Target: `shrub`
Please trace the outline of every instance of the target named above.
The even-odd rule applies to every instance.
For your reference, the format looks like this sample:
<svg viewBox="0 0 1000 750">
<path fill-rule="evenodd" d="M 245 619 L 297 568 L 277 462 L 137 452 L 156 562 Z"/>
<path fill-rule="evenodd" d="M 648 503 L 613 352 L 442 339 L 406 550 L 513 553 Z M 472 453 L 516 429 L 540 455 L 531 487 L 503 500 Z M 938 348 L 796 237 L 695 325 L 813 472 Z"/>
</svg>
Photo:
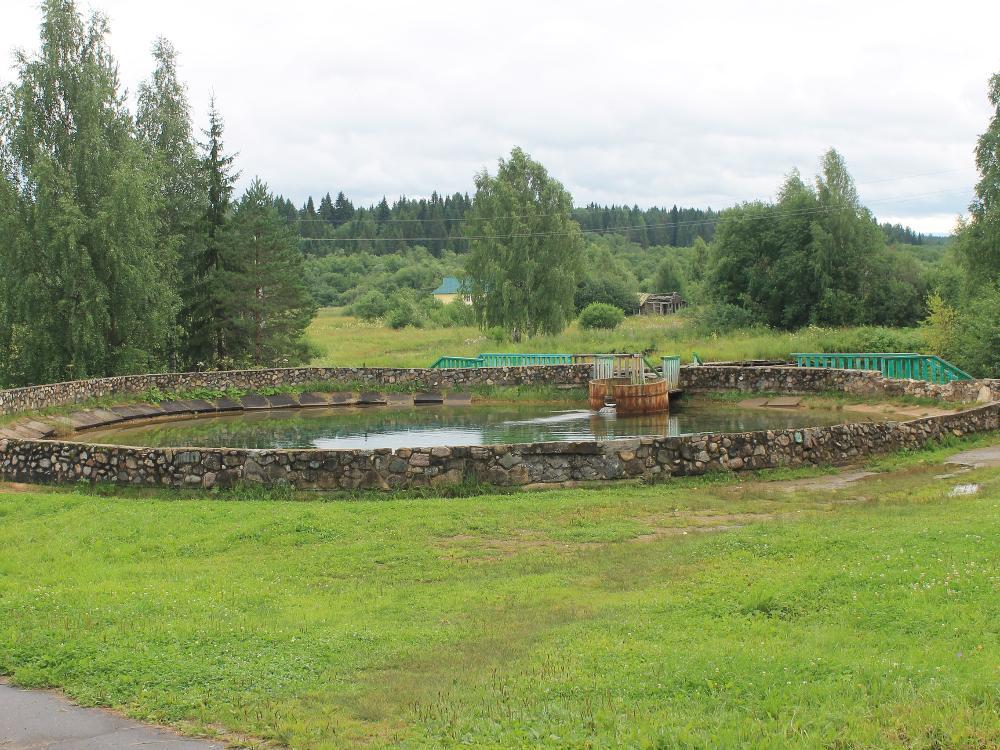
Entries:
<svg viewBox="0 0 1000 750">
<path fill-rule="evenodd" d="M 879 327 L 861 327 L 847 336 L 841 351 L 864 352 L 921 352 L 927 347 L 927 336 L 918 328 L 902 329 L 891 329 Z"/>
<path fill-rule="evenodd" d="M 494 326 L 486 332 L 491 341 L 498 344 L 502 344 L 509 341 L 509 336 L 507 331 L 503 328 L 499 326 Z"/>
<path fill-rule="evenodd" d="M 1000 377 L 1000 287 L 987 285 L 967 300 L 961 309 L 953 308 L 932 297 L 930 302 L 931 314 L 925 322 L 925 332 L 934 352 L 977 377 Z"/>
<path fill-rule="evenodd" d="M 477 323 L 475 312 L 472 306 L 464 302 L 461 297 L 457 297 L 446 305 L 444 305 L 439 315 L 443 325 L 455 327 L 464 326 L 473 326 Z"/>
<path fill-rule="evenodd" d="M 840 326 L 854 325 L 860 322 L 860 306 L 856 296 L 847 291 L 838 289 L 826 289 L 812 312 L 813 321 L 819 325 Z"/>
<path fill-rule="evenodd" d="M 387 325 L 395 330 L 408 326 L 420 328 L 424 326 L 425 318 L 423 313 L 410 295 L 401 291 L 394 294 L 390 300 L 389 308 L 386 318 Z"/>
<path fill-rule="evenodd" d="M 372 320 L 384 316 L 388 311 L 390 304 L 388 299 L 384 294 L 377 290 L 370 290 L 362 295 L 352 306 L 352 311 L 356 316 L 366 320 Z"/>
<path fill-rule="evenodd" d="M 703 306 L 687 314 L 691 324 L 697 333 L 704 335 L 721 334 L 740 329 L 763 328 L 762 324 L 753 313 L 745 308 L 729 303 L 719 303 Z"/>
<path fill-rule="evenodd" d="M 588 305 L 581 311 L 578 321 L 581 327 L 588 329 L 614 329 L 624 320 L 624 312 L 619 308 L 609 304 L 596 302 Z"/>
<path fill-rule="evenodd" d="M 593 303 L 602 303 L 615 306 L 620 309 L 626 314 L 636 314 L 638 307 L 638 296 L 635 290 L 623 279 L 616 277 L 602 277 L 598 278 L 587 278 L 577 289 L 574 296 L 575 309 L 579 312 Z"/>
</svg>

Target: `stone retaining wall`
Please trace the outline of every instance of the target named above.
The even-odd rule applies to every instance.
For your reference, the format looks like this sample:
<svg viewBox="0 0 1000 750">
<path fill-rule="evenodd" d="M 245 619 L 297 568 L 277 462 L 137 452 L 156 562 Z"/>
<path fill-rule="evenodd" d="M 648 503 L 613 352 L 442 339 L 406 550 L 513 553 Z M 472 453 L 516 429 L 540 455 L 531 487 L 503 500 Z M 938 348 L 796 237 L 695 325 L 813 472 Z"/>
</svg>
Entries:
<svg viewBox="0 0 1000 750">
<path fill-rule="evenodd" d="M 248 482 L 272 485 L 287 483 L 303 489 L 395 489 L 451 484 L 468 480 L 516 486 L 582 481 L 632 479 L 655 480 L 716 470 L 735 471 L 805 465 L 841 464 L 906 448 L 919 448 L 943 437 L 1000 430 L 1000 381 L 977 381 L 939 386 L 911 381 L 887 380 L 872 372 L 781 367 L 682 367 L 681 387 L 692 392 L 724 390 L 801 393 L 842 390 L 863 395 L 918 395 L 954 400 L 991 402 L 956 414 L 901 422 L 849 424 L 813 428 L 585 442 L 554 442 L 514 445 L 356 450 L 272 450 L 189 448 L 144 448 L 13 438 L 0 439 L 0 479 L 44 483 L 107 482 L 140 486 L 213 488 Z M 511 385 L 552 383 L 582 385 L 590 377 L 588 366 L 546 366 L 542 367 L 435 370 L 320 368 L 129 376 L 0 392 L 0 411 L 14 411 L 82 401 L 101 396 L 138 394 L 152 387 L 178 391 L 195 388 L 250 389 L 327 380 L 360 382 L 378 386 L 407 383 L 421 388 L 444 388 L 486 384 Z"/>
<path fill-rule="evenodd" d="M 64 442 L 9 439 L 0 440 L 0 476 L 11 481 L 53 483 L 88 481 L 144 486 L 206 488 L 230 486 L 240 481 L 274 485 L 287 483 L 303 489 L 396 489 L 452 484 L 468 479 L 503 486 L 603 480 L 637 479 L 654 480 L 718 470 L 734 471 L 808 465 L 842 464 L 904 448 L 917 449 L 948 434 L 958 436 L 1000 429 L 1000 402 L 954 414 L 903 422 L 848 424 L 828 427 L 595 442 L 557 442 L 511 445 L 360 450 L 289 450 L 129 448 Z"/>
<path fill-rule="evenodd" d="M 737 391 L 742 392 L 769 392 L 799 394 L 843 391 L 855 395 L 879 397 L 915 396 L 970 403 L 1000 401 L 1000 379 L 963 381 L 956 381 L 946 384 L 935 384 L 913 380 L 889 379 L 874 371 L 809 368 L 790 366 L 759 366 L 751 367 L 711 365 L 707 366 L 682 366 L 680 374 L 680 387 L 689 392 Z"/>
<path fill-rule="evenodd" d="M 67 382 L 0 391 L 0 416 L 54 406 L 73 404 L 110 396 L 135 396 L 154 388 L 164 392 L 179 392 L 202 389 L 250 391 L 278 386 L 293 386 L 316 382 L 353 382 L 376 388 L 391 385 L 404 385 L 422 389 L 445 389 L 487 385 L 507 386 L 552 384 L 585 386 L 591 375 L 591 367 L 587 365 L 550 365 L 542 366 L 453 369 L 403 368 L 295 368 L 133 375 Z"/>
</svg>

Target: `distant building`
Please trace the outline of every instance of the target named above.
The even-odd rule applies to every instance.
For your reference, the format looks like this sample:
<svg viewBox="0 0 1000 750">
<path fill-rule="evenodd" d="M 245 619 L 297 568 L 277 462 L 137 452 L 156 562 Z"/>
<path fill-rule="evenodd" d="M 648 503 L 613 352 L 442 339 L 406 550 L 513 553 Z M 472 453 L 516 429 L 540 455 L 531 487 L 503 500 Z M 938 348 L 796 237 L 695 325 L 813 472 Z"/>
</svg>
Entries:
<svg viewBox="0 0 1000 750">
<path fill-rule="evenodd" d="M 676 313 L 682 308 L 688 305 L 678 292 L 672 292 L 670 293 L 640 293 L 639 298 L 639 315 L 663 315 Z"/>
<path fill-rule="evenodd" d="M 445 304 L 452 302 L 457 297 L 461 297 L 466 304 L 472 304 L 472 296 L 468 291 L 465 283 L 455 277 L 449 276 L 445 276 L 440 286 L 432 292 L 433 296 L 438 300 Z"/>
</svg>

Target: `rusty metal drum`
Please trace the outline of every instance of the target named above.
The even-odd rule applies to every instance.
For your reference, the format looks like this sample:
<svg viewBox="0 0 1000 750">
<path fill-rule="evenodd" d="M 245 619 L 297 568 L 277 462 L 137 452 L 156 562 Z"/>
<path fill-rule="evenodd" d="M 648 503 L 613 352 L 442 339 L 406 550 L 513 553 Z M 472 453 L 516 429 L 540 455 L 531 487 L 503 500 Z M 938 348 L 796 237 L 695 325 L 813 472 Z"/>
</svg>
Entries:
<svg viewBox="0 0 1000 750">
<path fill-rule="evenodd" d="M 617 413 L 626 415 L 669 412 L 669 393 L 667 381 L 662 379 L 640 384 L 632 384 L 629 378 L 605 378 L 589 381 L 589 404 L 592 410 L 600 410 L 608 400 L 615 402 Z"/>
</svg>

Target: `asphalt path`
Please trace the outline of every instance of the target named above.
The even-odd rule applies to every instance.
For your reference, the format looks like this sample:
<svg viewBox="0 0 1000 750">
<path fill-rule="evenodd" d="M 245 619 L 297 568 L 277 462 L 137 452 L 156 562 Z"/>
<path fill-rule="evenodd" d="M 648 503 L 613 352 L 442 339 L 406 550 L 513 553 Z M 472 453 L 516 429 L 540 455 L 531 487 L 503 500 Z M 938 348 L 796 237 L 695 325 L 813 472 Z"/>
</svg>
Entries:
<svg viewBox="0 0 1000 750">
<path fill-rule="evenodd" d="M 65 697 L 52 691 L 24 690 L 0 682 L 0 749 L 7 750 L 138 750 L 154 748 L 168 750 L 222 750 L 226 746 L 218 742 L 185 738 L 170 730 L 133 721 L 107 710 L 77 706 Z"/>
</svg>

